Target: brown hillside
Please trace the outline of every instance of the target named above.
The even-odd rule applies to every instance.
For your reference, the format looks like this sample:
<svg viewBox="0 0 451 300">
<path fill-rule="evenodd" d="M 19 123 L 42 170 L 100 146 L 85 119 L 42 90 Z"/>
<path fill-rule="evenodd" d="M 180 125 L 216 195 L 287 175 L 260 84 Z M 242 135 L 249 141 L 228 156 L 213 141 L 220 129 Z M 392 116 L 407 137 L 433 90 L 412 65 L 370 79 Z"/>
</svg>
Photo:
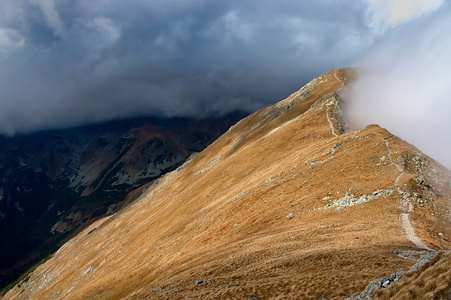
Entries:
<svg viewBox="0 0 451 300">
<path fill-rule="evenodd" d="M 449 171 L 415 148 L 375 124 L 361 130 L 344 133 L 345 127 L 341 119 L 338 93 L 346 85 L 349 70 L 337 69 L 318 77 L 286 99 L 271 107 L 265 108 L 242 120 L 203 152 L 163 178 L 134 203 L 115 215 L 97 222 L 66 244 L 48 261 L 39 267 L 25 280 L 6 295 L 5 299 L 251 299 L 294 299 L 343 298 L 360 293 L 371 280 L 391 273 L 400 268 L 408 269 L 425 249 L 449 249 L 451 236 L 450 202 L 451 194 Z"/>
</svg>

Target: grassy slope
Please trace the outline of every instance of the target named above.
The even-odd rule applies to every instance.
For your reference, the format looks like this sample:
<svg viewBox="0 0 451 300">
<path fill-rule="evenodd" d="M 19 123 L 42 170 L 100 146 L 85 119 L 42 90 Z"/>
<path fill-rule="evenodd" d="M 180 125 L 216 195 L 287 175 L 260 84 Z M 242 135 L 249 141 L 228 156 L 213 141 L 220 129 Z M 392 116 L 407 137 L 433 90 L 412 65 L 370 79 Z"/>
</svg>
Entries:
<svg viewBox="0 0 451 300">
<path fill-rule="evenodd" d="M 241 298 L 254 295 L 259 298 L 308 299 L 344 297 L 359 293 L 373 279 L 388 274 L 401 267 L 407 268 L 414 263 L 395 254 L 415 247 L 405 236 L 399 222 L 400 195 L 393 185 L 400 172 L 387 157 L 386 141 L 390 138 L 393 160 L 402 164 L 405 172 L 397 182 L 404 188 L 429 200 L 424 206 L 415 206 L 411 216 L 418 235 L 432 248 L 449 248 L 449 243 L 435 234 L 436 226 L 448 237 L 449 220 L 442 216 L 439 210 L 449 192 L 442 187 L 440 197 L 415 181 L 421 171 L 413 159 L 417 157 L 426 164 L 434 164 L 430 159 L 418 153 L 416 149 L 376 125 L 363 130 L 341 134 L 336 94 L 346 83 L 345 70 L 334 70 L 319 78 L 277 105 L 263 109 L 241 121 L 199 155 L 162 179 L 137 201 L 109 219 L 96 223 L 61 248 L 54 257 L 35 271 L 28 282 L 10 292 L 6 298 L 51 297 L 70 299 L 85 299 L 91 297 L 98 299 L 174 299 L 192 297 L 214 299 Z M 365 203 L 349 207 L 321 209 L 346 195 L 372 195 L 375 190 L 393 191 Z M 434 218 L 427 217 L 434 208 Z M 195 284 L 195 280 L 203 280 L 202 284 Z"/>
</svg>

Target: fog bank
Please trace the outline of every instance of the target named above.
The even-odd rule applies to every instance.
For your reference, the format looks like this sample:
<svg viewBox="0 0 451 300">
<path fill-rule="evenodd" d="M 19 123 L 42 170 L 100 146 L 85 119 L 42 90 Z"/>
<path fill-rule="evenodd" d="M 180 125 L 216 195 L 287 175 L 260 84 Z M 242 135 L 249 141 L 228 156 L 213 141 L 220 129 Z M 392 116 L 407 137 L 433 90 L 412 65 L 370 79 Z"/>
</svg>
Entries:
<svg viewBox="0 0 451 300">
<path fill-rule="evenodd" d="M 451 169 L 451 57 L 451 39 L 449 34 L 451 30 L 451 10 L 449 5 L 442 5 L 441 9 L 433 13 L 427 14 L 399 26 L 379 40 L 363 59 L 354 64 L 358 69 L 358 78 L 343 95 L 346 101 L 344 112 L 348 123 L 354 128 L 362 128 L 369 124 L 375 123 L 380 125 L 409 142 Z"/>
</svg>

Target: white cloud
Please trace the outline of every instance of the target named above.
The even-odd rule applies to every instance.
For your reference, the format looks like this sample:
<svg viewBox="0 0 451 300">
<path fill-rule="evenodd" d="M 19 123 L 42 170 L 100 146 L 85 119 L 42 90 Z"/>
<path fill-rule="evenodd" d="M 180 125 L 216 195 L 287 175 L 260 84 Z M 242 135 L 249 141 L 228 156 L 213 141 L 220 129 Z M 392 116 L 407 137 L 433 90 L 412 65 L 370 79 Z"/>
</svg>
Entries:
<svg viewBox="0 0 451 300">
<path fill-rule="evenodd" d="M 35 0 L 34 3 L 36 5 L 40 8 L 46 22 L 49 27 L 53 29 L 55 36 L 64 37 L 66 32 L 65 25 L 60 17 L 55 5 L 55 0 Z"/>
<path fill-rule="evenodd" d="M 110 20 L 110 19 L 102 17 L 96 17 L 92 22 L 93 27 L 102 35 L 104 41 L 106 41 L 110 43 L 114 43 L 119 39 L 121 35 L 121 31 L 119 27 Z"/>
<path fill-rule="evenodd" d="M 122 31 L 120 27 L 114 23 L 111 19 L 103 17 L 96 17 L 89 20 L 78 19 L 77 21 L 80 26 L 79 28 L 75 27 L 73 28 L 74 34 L 78 34 L 77 39 L 86 39 L 91 46 L 96 49 L 102 49 L 110 46 L 117 42 L 120 38 L 122 34 Z"/>
<path fill-rule="evenodd" d="M 0 26 L 0 48 L 6 48 L 6 49 L 23 47 L 25 44 L 25 39 L 24 37 L 18 30 L 10 28 L 1 28 Z"/>
<path fill-rule="evenodd" d="M 448 152 L 451 147 L 451 83 L 450 79 L 451 61 L 451 40 L 448 35 L 451 30 L 451 8 L 447 7 L 438 13 L 400 27 L 387 35 L 369 51 L 364 59 L 356 64 L 362 68 L 359 78 L 345 94 L 347 101 L 345 108 L 346 117 L 354 128 L 362 128 L 369 124 L 378 124 L 404 139 L 451 169 L 451 157 Z"/>
<path fill-rule="evenodd" d="M 25 37 L 17 30 L 10 28 L 4 28 L 0 27 L 0 48 L 2 52 L 6 53 L 10 50 L 17 48 L 21 48 L 21 47 L 25 46 Z"/>
<path fill-rule="evenodd" d="M 7 54 L 16 49 L 24 47 L 26 44 L 26 34 L 28 25 L 26 20 L 25 13 L 23 8 L 24 2 L 21 0 L 5 0 L 0 2 L 0 53 L 4 55 Z"/>
<path fill-rule="evenodd" d="M 243 19 L 239 17 L 239 15 L 235 12 L 230 12 L 224 16 L 222 20 L 224 23 L 227 32 L 233 37 L 243 41 L 247 41 L 251 39 L 254 34 L 256 29 L 254 24 L 247 22 Z"/>
<path fill-rule="evenodd" d="M 371 20 L 371 25 L 376 31 L 381 32 L 385 31 L 387 28 L 394 27 L 400 24 L 413 19 L 427 13 L 435 10 L 441 6 L 444 2 L 444 0 L 367 0 L 369 7 L 369 12 Z"/>
</svg>

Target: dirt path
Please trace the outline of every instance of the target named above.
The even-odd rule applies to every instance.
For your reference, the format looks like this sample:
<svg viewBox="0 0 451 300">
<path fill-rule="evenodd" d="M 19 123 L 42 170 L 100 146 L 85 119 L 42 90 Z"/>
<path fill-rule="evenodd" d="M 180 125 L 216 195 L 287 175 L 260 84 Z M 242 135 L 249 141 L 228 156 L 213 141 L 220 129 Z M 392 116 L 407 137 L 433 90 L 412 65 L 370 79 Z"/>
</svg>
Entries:
<svg viewBox="0 0 451 300">
<path fill-rule="evenodd" d="M 391 143 L 387 140 L 393 137 L 391 137 L 384 139 L 386 148 L 388 153 L 388 158 L 390 162 L 397 170 L 398 174 L 394 181 L 394 185 L 399 194 L 402 195 L 399 209 L 400 211 L 399 220 L 400 218 L 400 225 L 408 239 L 419 248 L 428 250 L 432 250 L 416 235 L 415 230 L 412 225 L 409 219 L 409 215 L 412 211 L 413 207 L 409 197 L 409 193 L 403 190 L 400 185 L 400 177 L 404 174 L 404 170 L 401 165 L 394 162 L 392 158 L 392 154 Z"/>
<path fill-rule="evenodd" d="M 330 102 L 326 104 L 326 117 L 331 129 L 331 131 L 334 136 L 338 136 L 340 134 L 337 134 L 335 130 L 336 130 L 334 125 L 331 119 L 330 114 L 330 106 L 335 105 L 334 101 L 333 103 Z M 346 86 L 347 82 L 340 77 L 338 73 L 339 73 L 339 70 L 338 69 L 334 71 L 333 75 L 335 78 L 339 83 L 340 87 L 337 91 L 338 92 L 339 92 Z"/>
<path fill-rule="evenodd" d="M 337 134 L 336 134 L 334 126 L 330 118 L 329 114 L 331 113 L 329 113 L 330 109 L 329 111 L 330 106 L 334 105 L 332 104 L 328 104 L 330 105 L 326 105 L 326 116 L 327 120 L 329 123 L 331 131 L 334 136 L 337 136 Z"/>
</svg>

